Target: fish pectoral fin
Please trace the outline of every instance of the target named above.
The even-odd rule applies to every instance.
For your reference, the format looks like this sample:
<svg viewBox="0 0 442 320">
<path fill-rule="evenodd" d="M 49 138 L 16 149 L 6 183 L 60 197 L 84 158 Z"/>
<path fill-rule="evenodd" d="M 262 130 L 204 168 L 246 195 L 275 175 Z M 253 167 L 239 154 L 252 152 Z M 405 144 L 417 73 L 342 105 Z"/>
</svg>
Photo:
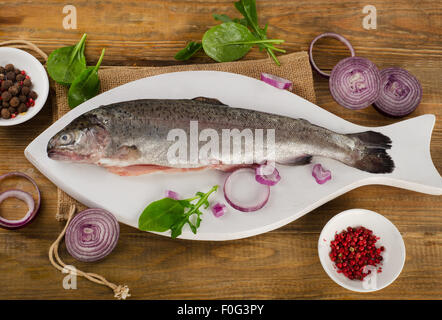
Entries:
<svg viewBox="0 0 442 320">
<path fill-rule="evenodd" d="M 278 161 L 279 164 L 291 166 L 306 165 L 311 163 L 313 156 L 309 155 L 304 155 L 302 156 L 301 156 L 284 160 L 280 161 Z"/>
<path fill-rule="evenodd" d="M 136 146 L 128 146 L 124 145 L 124 146 L 119 147 L 117 151 L 112 158 L 122 160 L 129 160 L 136 159 L 140 156 L 140 152 Z"/>
<path fill-rule="evenodd" d="M 200 96 L 201 97 L 196 97 L 190 100 L 198 101 L 206 103 L 208 103 L 216 105 L 222 105 L 226 106 L 227 105 L 223 103 L 217 99 L 213 98 L 204 97 Z"/>
</svg>

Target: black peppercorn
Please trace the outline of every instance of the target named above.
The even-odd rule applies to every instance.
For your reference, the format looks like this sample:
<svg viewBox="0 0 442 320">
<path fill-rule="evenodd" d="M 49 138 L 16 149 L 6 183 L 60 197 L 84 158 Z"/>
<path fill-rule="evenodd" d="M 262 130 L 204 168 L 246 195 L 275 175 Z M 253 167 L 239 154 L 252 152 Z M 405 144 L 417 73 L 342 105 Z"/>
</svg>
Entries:
<svg viewBox="0 0 442 320">
<path fill-rule="evenodd" d="M 17 111 L 18 110 L 14 107 L 10 106 L 8 109 L 8 110 L 10 113 L 11 114 L 15 114 Z"/>
<path fill-rule="evenodd" d="M 6 101 L 2 101 L 2 107 L 8 108 L 10 105 L 9 106 L 9 102 Z"/>
<path fill-rule="evenodd" d="M 22 102 L 26 102 L 27 101 L 27 97 L 26 96 L 22 94 L 23 95 L 19 95 L 18 97 L 21 103 Z"/>
</svg>

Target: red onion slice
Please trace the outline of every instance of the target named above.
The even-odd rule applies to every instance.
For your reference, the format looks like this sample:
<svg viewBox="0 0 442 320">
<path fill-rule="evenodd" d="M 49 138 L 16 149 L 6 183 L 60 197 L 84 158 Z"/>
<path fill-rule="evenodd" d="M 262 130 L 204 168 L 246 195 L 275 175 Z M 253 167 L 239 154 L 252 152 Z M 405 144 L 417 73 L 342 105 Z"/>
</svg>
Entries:
<svg viewBox="0 0 442 320">
<path fill-rule="evenodd" d="M 112 252 L 118 242 L 119 234 L 119 224 L 115 217 L 110 213 L 103 209 L 87 209 L 77 214 L 71 221 L 67 228 L 65 237 L 66 247 L 70 255 L 79 261 L 90 262 L 101 260 Z"/>
<path fill-rule="evenodd" d="M 227 211 L 227 206 L 222 203 L 216 203 L 211 209 L 214 216 L 218 218 L 219 217 L 223 216 Z"/>
<path fill-rule="evenodd" d="M 276 185 L 281 179 L 281 175 L 280 177 L 279 172 L 274 166 L 271 166 L 266 164 L 262 164 L 255 168 L 255 177 L 256 181 L 260 183 L 265 185 L 272 186 Z"/>
<path fill-rule="evenodd" d="M 329 180 L 331 179 L 331 171 L 329 170 L 324 169 L 321 164 L 316 164 L 313 166 L 312 175 L 318 184 L 323 184 Z"/>
<path fill-rule="evenodd" d="M 36 215 L 40 207 L 40 203 L 41 199 L 40 191 L 35 181 L 27 175 L 23 173 L 19 172 L 12 172 L 0 176 L 0 181 L 6 178 L 13 176 L 17 176 L 22 177 L 26 179 L 32 183 L 36 190 L 37 194 L 37 201 L 35 202 L 31 194 L 21 190 L 12 189 L 4 192 L 0 194 L 0 203 L 4 201 L 7 198 L 14 197 L 23 201 L 26 203 L 29 209 L 23 218 L 16 220 L 12 220 L 6 219 L 0 216 L 0 227 L 7 229 L 18 229 L 24 227 L 32 221 Z"/>
<path fill-rule="evenodd" d="M 278 76 L 266 73 L 262 72 L 264 73 L 261 73 L 261 80 L 277 88 L 291 91 L 293 88 L 293 83 L 289 80 L 279 77 Z"/>
<path fill-rule="evenodd" d="M 310 62 L 313 68 L 321 75 L 329 79 L 330 75 L 330 74 L 324 72 L 318 67 L 314 61 L 313 56 L 313 47 L 316 42 L 320 39 L 326 37 L 331 37 L 336 39 L 340 41 L 345 44 L 350 51 L 351 55 L 351 57 L 355 57 L 355 53 L 354 49 L 351 44 L 346 38 L 341 35 L 334 33 L 324 33 L 319 35 L 311 42 L 311 43 L 309 47 L 309 56 Z"/>
<path fill-rule="evenodd" d="M 270 186 L 262 184 L 256 182 L 255 170 L 251 168 L 242 168 L 236 170 L 229 175 L 225 181 L 223 190 L 226 201 L 234 208 L 243 212 L 250 212 L 259 210 L 267 204 L 270 194 Z"/>
<path fill-rule="evenodd" d="M 345 107 L 351 109 L 356 110 L 364 108 L 375 102 L 379 97 L 381 86 L 381 79 L 379 70 L 374 63 L 367 59 L 359 57 L 350 57 L 340 61 L 332 70 L 329 82 L 330 91 L 336 102 Z"/>
<path fill-rule="evenodd" d="M 405 70 L 397 67 L 393 67 L 385 69 L 380 72 L 381 84 L 380 95 L 373 105 L 380 111 L 390 116 L 397 117 L 403 117 L 413 112 L 418 106 L 422 98 L 422 87 L 420 83 L 412 74 Z"/>
<path fill-rule="evenodd" d="M 179 198 L 179 194 L 171 190 L 166 190 L 166 197 L 177 200 L 179 200 L 180 196 Z"/>
</svg>

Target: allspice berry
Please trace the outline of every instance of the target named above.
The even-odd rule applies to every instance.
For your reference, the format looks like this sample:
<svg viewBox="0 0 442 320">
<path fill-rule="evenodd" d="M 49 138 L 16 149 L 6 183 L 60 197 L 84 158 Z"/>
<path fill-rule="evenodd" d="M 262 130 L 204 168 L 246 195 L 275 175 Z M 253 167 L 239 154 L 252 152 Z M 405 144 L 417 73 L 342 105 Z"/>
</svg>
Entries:
<svg viewBox="0 0 442 320">
<path fill-rule="evenodd" d="M 23 86 L 21 90 L 21 93 L 26 96 L 31 92 L 29 91 L 31 91 L 29 87 Z"/>
<path fill-rule="evenodd" d="M 3 92 L 1 96 L 3 101 L 9 102 L 8 101 L 12 98 L 12 96 L 8 91 L 4 91 L 6 92 Z"/>
<path fill-rule="evenodd" d="M 23 103 L 27 101 L 27 97 L 26 96 L 22 94 L 23 95 L 19 95 L 18 97 L 21 103 L 22 101 Z"/>
<path fill-rule="evenodd" d="M 11 80 L 11 81 L 16 79 L 16 75 L 15 72 L 11 71 L 6 74 L 6 78 L 9 80 Z"/>
<path fill-rule="evenodd" d="M 19 91 L 19 87 L 17 86 L 11 86 L 8 90 L 9 93 L 13 96 L 14 96 L 18 95 Z"/>
<path fill-rule="evenodd" d="M 11 115 L 9 111 L 7 110 L 9 109 L 3 108 L 1 111 L 1 117 L 4 119 L 9 119 Z"/>
<path fill-rule="evenodd" d="M 18 97 L 13 97 L 9 102 L 12 107 L 18 107 L 20 103 L 20 101 Z"/>
<path fill-rule="evenodd" d="M 23 85 L 29 87 L 33 86 L 32 85 L 32 83 L 30 79 L 26 79 L 23 81 Z"/>
<path fill-rule="evenodd" d="M 13 71 L 14 71 L 15 68 L 13 64 L 7 64 L 5 67 L 6 72 Z"/>
<path fill-rule="evenodd" d="M 25 75 L 24 75 L 20 73 L 20 74 L 17 75 L 16 78 L 17 81 L 21 81 L 25 80 Z"/>
<path fill-rule="evenodd" d="M 9 102 L 6 101 L 2 101 L 2 107 L 8 108 L 10 105 L 9 106 Z"/>
<path fill-rule="evenodd" d="M 38 94 L 34 91 L 32 90 L 29 95 L 29 97 L 33 99 L 34 100 L 36 100 L 38 98 Z"/>
<path fill-rule="evenodd" d="M 27 104 L 21 103 L 18 108 L 18 113 L 22 113 L 27 112 L 28 108 L 26 105 Z"/>
<path fill-rule="evenodd" d="M 18 110 L 14 107 L 10 106 L 8 109 L 8 110 L 10 113 L 11 114 L 15 114 L 17 111 Z"/>
</svg>

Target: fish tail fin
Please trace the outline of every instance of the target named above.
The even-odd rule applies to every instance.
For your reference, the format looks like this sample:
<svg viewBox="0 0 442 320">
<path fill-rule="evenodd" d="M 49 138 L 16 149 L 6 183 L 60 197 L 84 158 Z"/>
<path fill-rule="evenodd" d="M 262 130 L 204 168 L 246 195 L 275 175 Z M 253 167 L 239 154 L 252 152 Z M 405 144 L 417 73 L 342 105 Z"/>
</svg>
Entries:
<svg viewBox="0 0 442 320">
<path fill-rule="evenodd" d="M 346 135 L 357 140 L 362 144 L 362 148 L 358 148 L 356 159 L 351 165 L 354 167 L 367 172 L 374 173 L 389 173 L 393 172 L 395 165 L 391 157 L 386 150 L 391 148 L 391 139 L 387 136 L 381 133 L 372 131 L 367 131 L 363 132 Z"/>
</svg>

